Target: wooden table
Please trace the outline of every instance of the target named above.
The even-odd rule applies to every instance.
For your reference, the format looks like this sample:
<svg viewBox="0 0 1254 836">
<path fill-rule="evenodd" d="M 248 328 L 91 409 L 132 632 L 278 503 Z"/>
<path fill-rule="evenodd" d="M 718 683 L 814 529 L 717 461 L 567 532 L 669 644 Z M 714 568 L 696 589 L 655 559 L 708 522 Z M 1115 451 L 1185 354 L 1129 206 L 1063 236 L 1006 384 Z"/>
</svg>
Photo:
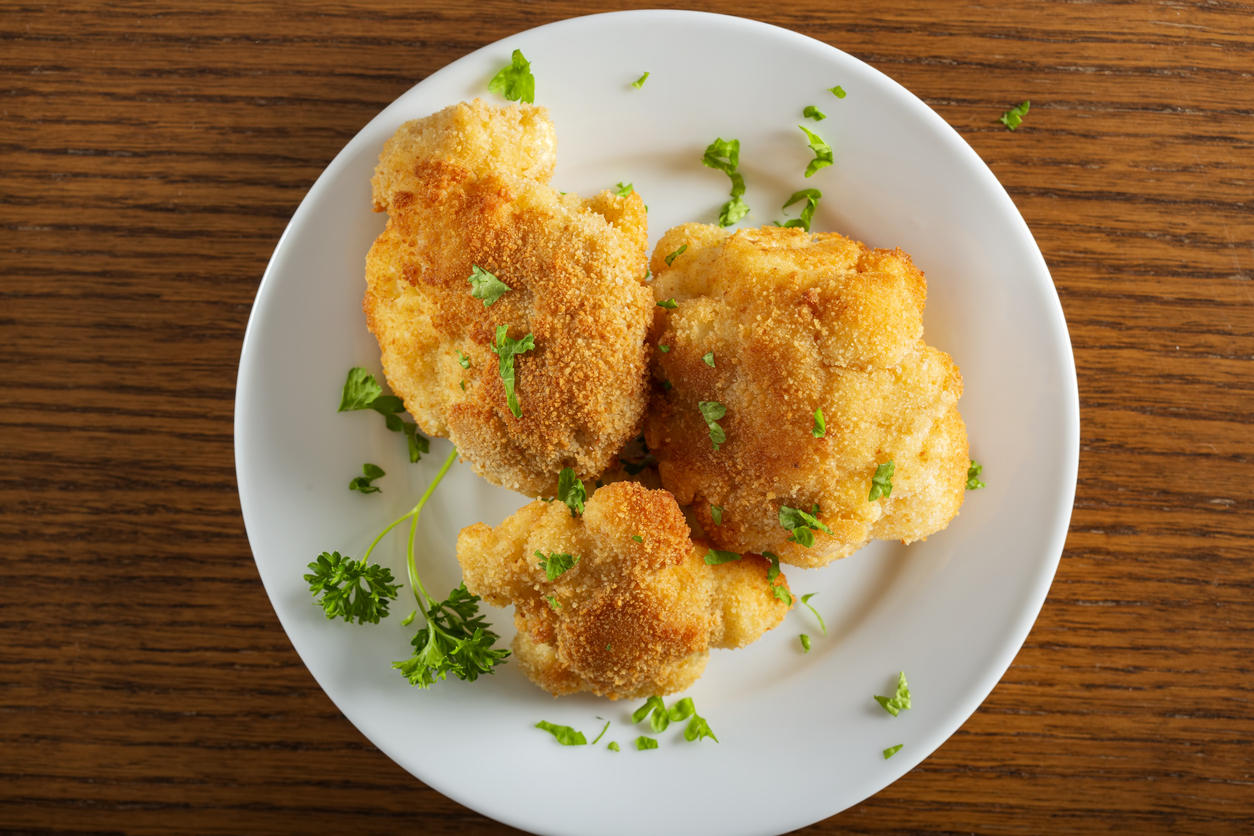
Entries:
<svg viewBox="0 0 1254 836">
<path fill-rule="evenodd" d="M 204 0 L 191 4 L 120 3 L 0 4 L 0 520 L 5 592 L 0 614 L 0 833 L 515 833 L 425 788 L 372 747 L 323 695 L 292 650 L 264 594 L 245 538 L 233 473 L 232 416 L 236 368 L 251 303 L 271 250 L 306 190 L 339 149 L 380 109 L 417 81 L 476 48 L 529 27 L 597 10 L 585 2 L 314 2 L 295 4 Z M 847 50 L 906 85 L 962 133 L 1006 186 L 1037 238 L 1062 297 L 1076 351 L 1083 420 L 1078 494 L 1068 544 L 1049 599 L 1021 653 L 982 708 L 935 754 L 892 787 L 805 833 L 1229 833 L 1249 829 L 1254 812 L 1254 478 L 1254 418 L 1254 6 L 1244 2 L 1019 3 L 848 0 L 842 4 L 696 3 L 785 26 Z M 1033 101 L 1023 128 L 1012 134 L 994 121 L 1009 105 Z"/>
</svg>

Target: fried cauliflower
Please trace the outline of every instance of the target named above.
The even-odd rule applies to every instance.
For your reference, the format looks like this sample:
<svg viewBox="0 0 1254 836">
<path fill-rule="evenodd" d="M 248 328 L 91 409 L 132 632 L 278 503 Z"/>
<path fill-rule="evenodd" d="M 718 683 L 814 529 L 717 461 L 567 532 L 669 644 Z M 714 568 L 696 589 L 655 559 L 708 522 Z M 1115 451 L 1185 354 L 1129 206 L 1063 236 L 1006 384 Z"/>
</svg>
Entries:
<svg viewBox="0 0 1254 836">
<path fill-rule="evenodd" d="M 956 406 L 963 387 L 959 370 L 948 355 L 922 342 L 925 278 L 903 251 L 872 249 L 837 234 L 813 234 L 790 228 L 742 229 L 733 234 L 716 227 L 688 223 L 666 232 L 651 258 L 656 300 L 675 299 L 675 310 L 658 309 L 652 331 L 657 385 L 646 420 L 645 438 L 658 463 L 661 481 L 681 504 L 691 505 L 707 536 L 719 549 L 776 553 L 784 563 L 813 568 L 845 556 L 875 538 L 917 541 L 945 527 L 961 506 L 969 460 L 965 428 Z M 812 526 L 813 544 L 807 548 L 780 524 L 781 507 L 815 513 L 822 526 Z M 876 468 L 891 461 L 895 467 L 888 496 L 869 501 Z M 817 438 L 816 413 L 821 408 L 826 432 Z M 721 522 L 715 525 L 710 506 L 721 507 Z M 688 247 L 668 265 L 664 258 L 684 246 Z M 706 419 L 719 412 L 710 403 L 726 409 L 713 424 Z"/>
<path fill-rule="evenodd" d="M 607 191 L 587 201 L 547 186 L 556 161 L 556 135 L 546 109 L 528 105 L 490 106 L 477 99 L 404 124 L 385 145 L 372 181 L 374 209 L 389 212 L 388 224 L 367 255 L 364 308 L 370 330 L 378 340 L 387 381 L 426 434 L 450 438 L 475 471 L 493 483 L 533 495 L 551 494 L 564 466 L 593 478 L 612 463 L 615 455 L 639 430 L 646 401 L 647 363 L 644 343 L 654 301 L 644 283 L 647 240 L 645 206 L 634 191 L 623 198 Z M 502 359 L 494 350 L 500 325 L 510 340 L 534 339 L 534 349 L 513 357 L 513 384 L 519 415 L 510 409 Z M 470 277 L 479 267 L 510 288 L 489 306 L 471 295 Z"/>
<path fill-rule="evenodd" d="M 783 620 L 792 602 L 783 574 L 768 582 L 769 561 L 757 555 L 744 555 L 740 560 L 711 567 L 703 561 L 709 546 L 693 542 L 679 506 L 669 492 L 649 489 L 632 482 L 618 482 L 597 489 L 577 518 L 560 502 L 533 501 L 494 529 L 480 523 L 461 530 L 456 549 L 467 588 L 494 606 L 514 605 L 518 632 L 512 646 L 515 660 L 534 683 L 556 696 L 585 691 L 613 699 L 665 695 L 687 688 L 704 670 L 710 647 L 735 648 L 751 643 Z M 559 575 L 557 562 L 574 564 Z"/>
</svg>

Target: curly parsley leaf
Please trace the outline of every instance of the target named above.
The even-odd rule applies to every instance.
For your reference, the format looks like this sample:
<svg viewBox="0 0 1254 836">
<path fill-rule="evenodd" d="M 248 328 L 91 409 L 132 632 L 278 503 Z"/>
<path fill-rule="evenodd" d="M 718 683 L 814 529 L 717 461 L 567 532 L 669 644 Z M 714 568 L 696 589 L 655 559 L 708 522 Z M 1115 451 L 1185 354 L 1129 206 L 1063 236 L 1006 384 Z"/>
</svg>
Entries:
<svg viewBox="0 0 1254 836">
<path fill-rule="evenodd" d="M 893 485 L 891 481 L 895 468 L 895 463 L 891 460 L 878 466 L 872 478 L 872 486 L 869 493 L 868 501 L 874 501 L 882 497 L 890 497 Z"/>
<path fill-rule="evenodd" d="M 811 598 L 818 593 L 809 593 L 802 596 L 800 600 L 812 613 L 819 622 L 823 635 L 827 635 L 825 624 L 821 616 L 818 612 L 812 605 L 808 603 L 810 598 Z"/>
<path fill-rule="evenodd" d="M 637 89 L 642 89 L 643 86 L 650 74 L 651 73 L 646 71 L 640 78 L 633 82 L 631 86 Z"/>
<path fill-rule="evenodd" d="M 465 681 L 475 681 L 480 675 L 489 674 L 510 655 L 510 651 L 492 649 L 498 637 L 478 612 L 479 597 L 468 592 L 464 582 L 450 592 L 446 600 L 433 603 L 425 613 L 427 625 L 410 641 L 416 651 L 409 659 L 393 662 L 392 667 L 399 670 L 412 685 L 425 689 L 451 674 Z"/>
<path fill-rule="evenodd" d="M 820 137 L 803 126 L 798 126 L 807 136 L 809 145 L 816 156 L 806 168 L 804 177 L 808 178 L 821 169 L 833 164 L 833 151 L 830 145 Z"/>
<path fill-rule="evenodd" d="M 355 367 L 349 371 L 343 390 L 338 412 L 359 410 L 369 408 L 372 402 L 382 394 L 382 389 L 373 376 L 365 368 Z"/>
<path fill-rule="evenodd" d="M 784 227 L 793 228 L 802 228 L 805 232 L 809 231 L 818 200 L 823 196 L 819 189 L 804 189 L 793 194 L 783 206 L 784 210 L 798 201 L 805 200 L 805 204 L 801 211 L 799 218 L 790 220 L 783 224 Z"/>
<path fill-rule="evenodd" d="M 843 99 L 847 95 L 843 88 L 839 85 L 837 85 L 832 88 L 828 88 L 830 92 L 834 95 L 839 99 Z"/>
<path fill-rule="evenodd" d="M 716 367 L 715 366 L 715 361 L 714 354 L 713 350 L 712 350 L 703 355 L 702 359 L 706 364 L 712 368 Z"/>
<path fill-rule="evenodd" d="M 710 505 L 710 511 L 711 517 L 715 526 L 721 526 L 724 509 L 720 506 L 714 505 Z"/>
<path fill-rule="evenodd" d="M 319 602 L 328 619 L 341 618 L 346 621 L 355 621 L 360 624 L 377 623 L 388 614 L 389 602 L 395 599 L 401 585 L 395 583 L 389 568 L 342 556 L 336 551 L 330 553 L 324 552 L 307 567 L 313 572 L 304 576 L 313 596 L 323 595 Z"/>
<path fill-rule="evenodd" d="M 986 487 L 986 484 L 978 478 L 983 469 L 981 465 L 972 460 L 967 473 L 966 490 L 972 490 Z"/>
<path fill-rule="evenodd" d="M 818 407 L 814 414 L 814 426 L 811 431 L 814 438 L 823 438 L 826 432 L 825 421 L 822 409 Z"/>
<path fill-rule="evenodd" d="M 530 64 L 519 49 L 515 49 L 512 53 L 511 63 L 499 71 L 488 84 L 489 91 L 501 94 L 508 100 L 534 103 L 535 79 L 530 70 Z"/>
<path fill-rule="evenodd" d="M 567 553 L 552 552 L 547 558 L 542 552 L 537 550 L 534 555 L 539 558 L 539 565 L 545 572 L 548 581 L 553 581 L 572 568 L 580 559 Z"/>
<path fill-rule="evenodd" d="M 832 532 L 828 526 L 817 519 L 818 508 L 816 504 L 811 513 L 781 504 L 778 518 L 780 526 L 793 533 L 786 539 L 790 542 L 799 542 L 803 547 L 810 548 L 814 542 L 814 532 L 818 530 L 831 536 Z"/>
<path fill-rule="evenodd" d="M 803 111 L 803 117 L 812 119 L 817 122 L 823 121 L 827 116 L 812 105 L 807 105 Z"/>
<path fill-rule="evenodd" d="M 632 193 L 633 189 L 633 184 L 629 183 L 626 184 L 618 182 L 614 194 L 619 197 L 626 197 Z"/>
<path fill-rule="evenodd" d="M 803 648 L 803 653 L 808 653 L 811 649 L 811 641 L 809 636 L 805 634 L 800 634 L 799 638 L 801 644 Z"/>
<path fill-rule="evenodd" d="M 485 308 L 490 306 L 497 301 L 506 293 L 512 291 L 511 287 L 501 281 L 493 274 L 476 265 L 472 265 L 472 273 L 467 280 L 471 287 L 471 297 L 482 300 Z"/>
<path fill-rule="evenodd" d="M 1020 104 L 1005 111 L 998 121 L 1007 127 L 1008 130 L 1014 131 L 1021 125 L 1023 117 L 1026 116 L 1030 108 L 1030 101 L 1026 100 Z"/>
<path fill-rule="evenodd" d="M 875 696 L 875 700 L 894 717 L 898 716 L 899 712 L 911 708 L 911 696 L 904 673 L 899 671 L 899 681 L 893 697 Z"/>
<path fill-rule="evenodd" d="M 636 748 L 640 751 L 659 748 L 656 740 L 642 735 L 636 740 Z"/>
<path fill-rule="evenodd" d="M 576 475 L 574 469 L 569 467 L 563 469 L 559 475 L 558 499 L 568 506 L 572 517 L 583 513 L 587 495 L 583 482 Z"/>
<path fill-rule="evenodd" d="M 352 479 L 349 485 L 350 490 L 358 491 L 364 494 L 377 493 L 381 492 L 381 488 L 372 485 L 372 481 L 386 475 L 384 471 L 376 465 L 366 462 L 363 466 L 363 476 Z"/>
<path fill-rule="evenodd" d="M 543 720 L 534 725 L 535 727 L 551 733 L 562 746 L 586 745 L 587 741 L 583 733 L 575 730 L 569 726 L 555 725 Z"/>
<path fill-rule="evenodd" d="M 673 252 L 666 256 L 664 260 L 667 266 L 671 266 L 677 257 L 685 252 L 688 248 L 688 244 L 683 244 Z M 672 299 L 665 302 L 658 302 L 659 306 L 672 309 L 677 306 Z"/>
<path fill-rule="evenodd" d="M 737 561 L 742 559 L 742 555 L 738 553 L 730 551 L 723 551 L 710 548 L 704 558 L 704 562 L 708 565 L 720 565 L 725 563 Z"/>
<path fill-rule="evenodd" d="M 883 758 L 886 760 L 890 758 L 900 750 L 903 748 L 904 744 L 898 744 L 883 750 Z"/>
<path fill-rule="evenodd" d="M 708 427 L 711 440 L 715 451 L 720 450 L 720 445 L 726 442 L 725 432 L 717 422 L 725 416 L 726 408 L 718 402 L 710 402 L 702 401 L 697 404 Z"/>
<path fill-rule="evenodd" d="M 515 393 L 515 368 L 514 359 L 516 355 L 535 349 L 534 335 L 528 333 L 520 341 L 507 337 L 508 326 L 502 324 L 497 326 L 495 339 L 492 349 L 499 357 L 499 370 L 507 396 L 507 404 L 512 414 L 517 418 L 521 418 L 521 409 Z"/>
</svg>

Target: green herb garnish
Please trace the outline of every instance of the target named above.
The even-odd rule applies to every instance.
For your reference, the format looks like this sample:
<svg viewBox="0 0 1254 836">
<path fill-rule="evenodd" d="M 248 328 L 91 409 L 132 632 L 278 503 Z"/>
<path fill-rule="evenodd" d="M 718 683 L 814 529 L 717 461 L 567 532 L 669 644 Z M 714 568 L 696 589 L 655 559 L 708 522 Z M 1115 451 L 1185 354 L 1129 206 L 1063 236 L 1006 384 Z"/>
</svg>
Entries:
<svg viewBox="0 0 1254 836">
<path fill-rule="evenodd" d="M 714 352 L 712 350 L 703 355 L 702 359 L 706 364 L 712 368 L 716 367 L 715 366 Z"/>
<path fill-rule="evenodd" d="M 877 695 L 874 698 L 884 709 L 894 716 L 898 716 L 899 712 L 911 708 L 911 696 L 904 673 L 899 671 L 899 680 L 894 697 L 885 697 Z"/>
<path fill-rule="evenodd" d="M 843 99 L 847 95 L 843 88 L 839 85 L 837 85 L 832 88 L 829 88 L 829 92 L 833 93 L 838 99 Z"/>
<path fill-rule="evenodd" d="M 776 582 L 781 573 L 780 564 L 780 558 L 775 554 L 769 551 L 763 551 L 761 556 L 769 560 L 771 564 L 767 573 L 767 583 L 775 598 L 791 606 L 795 600 L 789 590 L 784 586 L 782 581 Z"/>
<path fill-rule="evenodd" d="M 702 401 L 697 405 L 709 429 L 709 434 L 715 451 L 720 450 L 720 445 L 726 442 L 725 432 L 717 422 L 725 416 L 726 408 L 717 402 L 708 402 Z"/>
<path fill-rule="evenodd" d="M 380 488 L 371 484 L 374 479 L 380 478 L 386 475 L 382 468 L 370 463 L 364 463 L 362 469 L 364 475 L 353 479 L 348 486 L 350 490 L 358 491 L 364 494 L 377 493 L 381 492 Z"/>
<path fill-rule="evenodd" d="M 814 426 L 811 431 L 814 438 L 823 438 L 826 432 L 825 421 L 822 409 L 818 407 L 814 414 Z"/>
<path fill-rule="evenodd" d="M 472 286 L 471 294 L 473 298 L 482 300 L 484 307 L 488 307 L 500 299 L 505 293 L 510 292 L 512 288 L 499 280 L 494 274 L 484 270 L 476 265 L 472 265 L 472 274 L 467 280 Z"/>
<path fill-rule="evenodd" d="M 342 393 L 341 402 L 337 411 L 341 412 L 371 409 L 382 415 L 389 430 L 403 433 L 406 437 L 410 463 L 417 463 L 422 455 L 429 452 L 429 439 L 417 431 L 417 425 L 402 421 L 398 414 L 404 411 L 404 405 L 400 398 L 382 394 L 382 389 L 373 376 L 363 368 L 355 367 L 349 371 Z"/>
<path fill-rule="evenodd" d="M 636 748 L 640 751 L 659 748 L 656 740 L 642 735 L 636 740 Z"/>
<path fill-rule="evenodd" d="M 781 526 L 793 533 L 786 539 L 790 542 L 797 542 L 808 549 L 814 542 L 814 532 L 819 531 L 831 535 L 832 531 L 828 526 L 817 519 L 818 509 L 817 503 L 810 513 L 781 504 L 778 518 Z"/>
<path fill-rule="evenodd" d="M 661 384 L 664 391 L 670 391 L 672 388 L 672 383 L 668 380 L 664 380 Z"/>
<path fill-rule="evenodd" d="M 470 361 L 468 357 L 464 355 L 460 350 L 455 350 L 458 357 L 458 364 L 464 369 L 470 369 Z"/>
<path fill-rule="evenodd" d="M 1026 116 L 1030 108 L 1030 101 L 1026 100 L 1019 105 L 1011 108 L 1003 113 L 999 120 L 1008 130 L 1013 131 L 1017 129 L 1020 125 L 1024 116 Z"/>
<path fill-rule="evenodd" d="M 643 539 L 641 535 L 633 535 L 631 539 L 635 542 L 641 544 L 643 543 Z"/>
<path fill-rule="evenodd" d="M 817 122 L 823 121 L 826 117 L 826 115 L 818 110 L 815 106 L 809 105 L 804 108 L 803 113 L 803 117 L 812 119 Z"/>
<path fill-rule="evenodd" d="M 621 751 L 619 745 L 616 741 L 612 741 L 607 745 L 607 749 L 611 751 L 617 752 Z"/>
<path fill-rule="evenodd" d="M 704 562 L 708 565 L 719 565 L 730 562 L 737 561 L 742 559 L 742 555 L 738 553 L 730 551 L 722 551 L 711 548 L 704 557 Z"/>
<path fill-rule="evenodd" d="M 514 340 L 506 336 L 509 327 L 503 324 L 497 326 L 495 341 L 491 349 L 499 356 L 499 370 L 507 396 L 507 405 L 516 418 L 521 418 L 521 409 L 515 393 L 515 369 L 514 356 L 535 349 L 534 336 L 529 333 L 520 340 Z"/>
<path fill-rule="evenodd" d="M 556 611 L 564 606 L 558 601 L 556 597 L 552 595 L 548 595 L 543 597 L 548 603 L 551 609 L 556 612 Z"/>
<path fill-rule="evenodd" d="M 535 79 L 530 70 L 530 64 L 519 49 L 515 49 L 512 53 L 511 63 L 499 71 L 488 84 L 489 91 L 503 95 L 507 100 L 534 103 Z"/>
<path fill-rule="evenodd" d="M 809 593 L 802 596 L 800 600 L 813 614 L 819 622 L 823 635 L 827 635 L 825 624 L 821 616 L 815 608 L 808 603 L 810 598 L 819 593 Z"/>
<path fill-rule="evenodd" d="M 895 463 L 891 460 L 878 466 L 872 478 L 872 486 L 869 493 L 868 501 L 874 501 L 882 497 L 890 497 L 893 485 L 891 481 L 895 468 Z"/>
<path fill-rule="evenodd" d="M 718 222 L 721 227 L 731 226 L 747 215 L 750 209 L 741 196 L 745 193 L 745 185 L 743 177 L 738 171 L 739 141 L 735 139 L 726 141 L 719 138 L 704 151 L 702 162 L 708 167 L 723 171 L 728 175 L 732 182 L 731 199 L 721 207 Z"/>
<path fill-rule="evenodd" d="M 883 756 L 885 760 L 890 758 L 900 750 L 903 748 L 904 744 L 898 744 L 883 750 Z"/>
<path fill-rule="evenodd" d="M 542 720 L 535 725 L 535 727 L 551 733 L 561 745 L 567 746 L 576 745 L 586 745 L 587 741 L 583 733 L 575 730 L 571 727 L 552 724 Z"/>
<path fill-rule="evenodd" d="M 643 86 L 650 74 L 651 73 L 646 71 L 639 79 L 632 83 L 632 86 L 637 89 L 642 89 Z"/>
<path fill-rule="evenodd" d="M 610 721 L 606 721 L 605 725 L 595 739 L 592 741 L 592 745 L 598 743 L 608 729 L 610 725 Z"/>
<path fill-rule="evenodd" d="M 712 739 L 717 743 L 718 739 L 711 730 L 706 720 L 698 715 L 694 713 L 684 733 L 685 739 L 692 742 L 708 737 Z"/>
<path fill-rule="evenodd" d="M 663 353 L 668 353 L 671 349 L 670 345 L 658 344 L 658 350 Z"/>
<path fill-rule="evenodd" d="M 576 475 L 574 469 L 569 467 L 563 469 L 559 475 L 559 482 L 558 499 L 568 506 L 573 517 L 584 512 L 584 504 L 587 498 L 586 490 L 582 481 Z"/>
<path fill-rule="evenodd" d="M 978 478 L 982 471 L 982 465 L 971 460 L 967 474 L 966 489 L 971 490 L 978 489 L 986 487 L 986 484 Z"/>
<path fill-rule="evenodd" d="M 619 181 L 614 192 L 616 196 L 625 198 L 633 192 L 633 184 L 629 183 L 625 184 Z"/>
<path fill-rule="evenodd" d="M 677 257 L 686 251 L 688 247 L 687 243 L 682 245 L 663 259 L 667 266 L 671 266 Z M 677 306 L 672 299 L 665 302 L 659 302 L 658 305 L 667 308 L 673 308 Z"/>
<path fill-rule="evenodd" d="M 580 559 L 569 554 L 554 552 L 547 557 L 541 552 L 537 550 L 534 555 L 539 558 L 539 565 L 546 573 L 548 581 L 553 581 L 572 568 Z"/>
<path fill-rule="evenodd" d="M 781 226 L 791 228 L 801 228 L 806 232 L 810 231 L 811 222 L 819 200 L 822 196 L 821 191 L 817 189 L 804 189 L 793 194 L 783 206 L 784 210 L 800 200 L 805 200 L 805 205 L 802 209 L 799 218 L 788 221 Z"/>
<path fill-rule="evenodd" d="M 811 648 L 811 641 L 809 636 L 805 634 L 800 634 L 799 638 L 801 644 L 803 648 L 803 653 L 808 653 Z"/>
<path fill-rule="evenodd" d="M 375 623 L 387 616 L 390 601 L 395 599 L 400 586 L 393 583 L 393 577 L 389 568 L 342 556 L 337 552 L 324 552 L 308 566 L 313 572 L 304 576 L 312 595 L 323 594 L 320 603 L 328 619 L 341 618 L 346 621 L 355 621 L 360 624 Z"/>
<path fill-rule="evenodd" d="M 714 505 L 710 505 L 710 513 L 715 526 L 721 526 L 724 509 L 720 506 Z"/>
<path fill-rule="evenodd" d="M 820 169 L 833 164 L 833 151 L 830 145 L 820 137 L 803 126 L 797 126 L 806 134 L 810 147 L 816 156 L 806 168 L 804 177 L 808 178 Z"/>
</svg>

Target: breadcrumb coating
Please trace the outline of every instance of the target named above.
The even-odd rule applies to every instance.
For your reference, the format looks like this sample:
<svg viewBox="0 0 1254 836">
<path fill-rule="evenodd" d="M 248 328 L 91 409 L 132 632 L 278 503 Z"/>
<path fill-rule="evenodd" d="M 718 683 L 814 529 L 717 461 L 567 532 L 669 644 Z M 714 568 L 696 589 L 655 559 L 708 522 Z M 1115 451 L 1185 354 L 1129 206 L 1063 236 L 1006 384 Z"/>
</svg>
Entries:
<svg viewBox="0 0 1254 836">
<path fill-rule="evenodd" d="M 425 434 L 450 438 L 475 471 L 493 483 L 535 496 L 555 492 L 557 474 L 566 466 L 591 479 L 609 466 L 622 445 L 639 432 L 646 399 L 647 364 L 644 343 L 654 301 L 644 284 L 647 238 L 645 207 L 638 193 L 620 197 L 606 190 L 587 201 L 547 186 L 556 160 L 556 136 L 546 109 L 527 105 L 490 106 L 476 99 L 405 124 L 385 145 L 372 182 L 375 210 L 389 212 L 389 222 L 367 255 L 364 308 L 370 330 L 378 339 L 387 380 Z M 515 390 L 522 417 L 512 415 L 493 346 L 498 325 L 505 325 L 512 340 L 533 334 L 536 349 L 514 357 Z M 489 307 L 471 295 L 468 279 L 476 265 L 512 288 Z"/>
<path fill-rule="evenodd" d="M 670 382 L 670 390 L 655 386 L 645 426 L 646 443 L 659 462 L 660 481 L 682 504 L 691 505 L 707 537 L 721 550 L 777 553 L 784 563 L 814 568 L 851 553 L 875 537 L 915 541 L 944 528 L 962 505 L 968 452 L 965 428 L 956 406 L 962 391 L 961 375 L 950 357 L 922 342 L 926 280 L 903 251 L 872 249 L 837 234 L 813 234 L 790 228 L 742 229 L 733 234 L 714 226 L 686 224 L 667 231 L 651 256 L 656 300 L 676 299 L 677 310 L 657 309 L 649 342 L 671 346 L 669 352 L 653 351 L 655 380 Z M 816 502 L 831 534 L 816 532 L 812 548 L 790 541 L 778 518 L 781 505 L 810 511 Z M 727 408 L 720 425 L 727 438 L 716 452 L 699 403 L 716 402 Z M 895 463 L 890 497 L 867 500 L 878 464 Z M 827 434 L 814 437 L 815 410 L 822 408 Z M 688 249 L 668 266 L 663 259 L 686 243 Z M 722 524 L 714 526 L 710 505 L 722 507 Z"/>
<path fill-rule="evenodd" d="M 584 514 L 574 518 L 562 502 L 532 502 L 494 528 L 479 523 L 461 530 L 456 551 L 467 588 L 494 606 L 514 605 L 517 634 L 512 646 L 516 661 L 533 682 L 556 696 L 588 691 L 613 699 L 671 694 L 687 687 L 703 673 L 710 647 L 744 647 L 781 622 L 791 606 L 775 596 L 767 582 L 769 561 L 755 554 L 716 567 L 704 564 L 709 545 L 693 541 L 681 510 L 670 493 L 629 482 L 617 482 L 597 489 L 586 502 Z M 550 582 L 535 552 L 548 556 L 556 552 L 579 557 L 574 566 Z M 788 587 L 782 573 L 774 583 Z"/>
</svg>

